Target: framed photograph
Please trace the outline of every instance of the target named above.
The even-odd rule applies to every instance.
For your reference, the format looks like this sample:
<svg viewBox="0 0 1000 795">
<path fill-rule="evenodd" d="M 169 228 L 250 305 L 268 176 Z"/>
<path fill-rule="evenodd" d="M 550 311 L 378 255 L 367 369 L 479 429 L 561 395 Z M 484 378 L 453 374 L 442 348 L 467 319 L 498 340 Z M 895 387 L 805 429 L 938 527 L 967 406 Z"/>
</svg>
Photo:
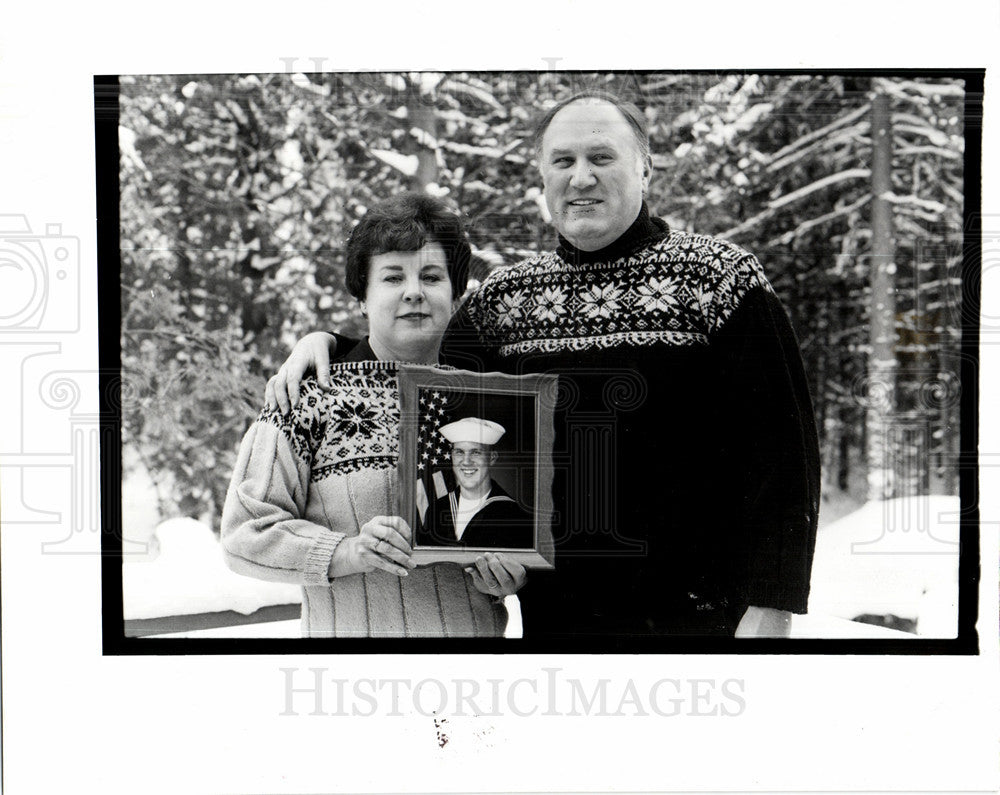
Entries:
<svg viewBox="0 0 1000 795">
<path fill-rule="evenodd" d="M 480 374 L 464 371 L 404 365 L 399 374 L 401 417 L 400 460 L 401 512 L 414 530 L 414 559 L 419 565 L 443 561 L 467 564 L 486 551 L 500 552 L 530 568 L 554 568 L 554 547 L 551 528 L 553 410 L 556 398 L 557 376 L 547 375 L 512 376 L 496 373 Z"/>
</svg>

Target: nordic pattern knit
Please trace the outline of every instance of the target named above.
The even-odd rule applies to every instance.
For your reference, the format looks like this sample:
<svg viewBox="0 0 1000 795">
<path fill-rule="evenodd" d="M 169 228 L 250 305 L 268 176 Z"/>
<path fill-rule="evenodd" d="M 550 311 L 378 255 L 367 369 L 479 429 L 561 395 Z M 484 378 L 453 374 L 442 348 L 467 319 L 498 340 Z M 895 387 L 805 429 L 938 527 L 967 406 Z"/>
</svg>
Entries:
<svg viewBox="0 0 1000 795">
<path fill-rule="evenodd" d="M 597 350 L 622 346 L 681 345 L 704 345 L 732 314 L 748 291 L 757 288 L 774 295 L 755 257 L 733 245 L 705 236 L 672 232 L 662 241 L 616 262 L 570 265 L 554 253 L 543 254 L 511 268 L 496 270 L 469 303 L 468 315 L 479 330 L 481 342 L 496 350 L 501 358 L 508 359 L 522 353 Z"/>
<path fill-rule="evenodd" d="M 520 374 L 545 371 L 561 376 L 556 420 L 554 501 L 555 571 L 531 573 L 521 598 L 525 637 L 664 634 L 732 634 L 747 605 L 806 612 L 819 498 L 818 445 L 811 404 L 795 338 L 785 313 L 754 256 L 733 244 L 704 236 L 668 230 L 661 220 L 647 218 L 645 208 L 631 230 L 603 253 L 577 252 L 569 244 L 492 273 L 463 307 L 446 336 L 447 361 L 455 366 Z"/>
<path fill-rule="evenodd" d="M 303 634 L 311 637 L 348 636 L 503 636 L 507 615 L 502 604 L 475 590 L 461 566 L 445 563 L 419 567 L 402 578 L 380 570 L 328 580 L 328 569 L 335 547 L 376 515 L 397 515 L 397 463 L 400 414 L 396 363 L 352 360 L 331 365 L 333 390 L 322 391 L 313 378 L 304 380 L 298 405 L 288 416 L 265 409 L 247 432 L 240 449 L 222 518 L 222 542 L 228 566 L 237 573 L 272 581 L 303 584 Z M 356 349 L 351 360 L 363 354 Z"/>
</svg>

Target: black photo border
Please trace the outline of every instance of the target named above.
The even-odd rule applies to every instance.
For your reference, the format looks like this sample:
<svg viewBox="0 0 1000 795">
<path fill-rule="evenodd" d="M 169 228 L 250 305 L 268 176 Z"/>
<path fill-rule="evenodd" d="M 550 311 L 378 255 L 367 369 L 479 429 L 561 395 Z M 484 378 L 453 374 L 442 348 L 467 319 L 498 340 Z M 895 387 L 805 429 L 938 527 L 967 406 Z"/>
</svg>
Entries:
<svg viewBox="0 0 1000 795">
<path fill-rule="evenodd" d="M 570 638 L 551 640 L 486 638 L 464 639 L 155 638 L 125 636 L 122 585 L 122 481 L 121 416 L 123 394 L 121 370 L 120 245 L 119 203 L 120 199 L 118 131 L 120 86 L 117 75 L 94 75 L 98 295 L 101 527 L 102 653 L 106 656 L 160 655 L 359 654 L 386 653 L 641 653 L 830 655 L 978 655 L 980 651 L 976 624 L 979 606 L 980 557 L 978 440 L 979 428 L 979 362 L 982 253 L 982 132 L 985 68 L 780 69 L 747 67 L 736 69 L 566 70 L 582 74 L 600 71 L 647 74 L 865 75 L 875 77 L 914 77 L 959 79 L 965 81 L 964 226 L 962 264 L 961 411 L 959 472 L 960 534 L 958 629 L 956 638 L 746 639 L 696 637 Z"/>
</svg>

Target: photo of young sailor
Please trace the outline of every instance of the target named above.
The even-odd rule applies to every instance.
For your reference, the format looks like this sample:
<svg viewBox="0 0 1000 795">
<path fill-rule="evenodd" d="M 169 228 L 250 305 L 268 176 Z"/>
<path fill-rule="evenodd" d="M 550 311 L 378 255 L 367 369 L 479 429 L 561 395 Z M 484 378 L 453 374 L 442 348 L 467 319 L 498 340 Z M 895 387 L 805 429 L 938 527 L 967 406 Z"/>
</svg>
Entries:
<svg viewBox="0 0 1000 795">
<path fill-rule="evenodd" d="M 428 508 L 425 522 L 416 535 L 418 545 L 511 549 L 532 549 L 534 545 L 534 517 L 494 480 L 493 474 L 501 456 L 496 447 L 507 430 L 499 423 L 476 417 L 466 417 L 439 427 L 438 431 L 450 446 L 451 470 L 454 476 L 455 489 L 437 499 Z"/>
</svg>

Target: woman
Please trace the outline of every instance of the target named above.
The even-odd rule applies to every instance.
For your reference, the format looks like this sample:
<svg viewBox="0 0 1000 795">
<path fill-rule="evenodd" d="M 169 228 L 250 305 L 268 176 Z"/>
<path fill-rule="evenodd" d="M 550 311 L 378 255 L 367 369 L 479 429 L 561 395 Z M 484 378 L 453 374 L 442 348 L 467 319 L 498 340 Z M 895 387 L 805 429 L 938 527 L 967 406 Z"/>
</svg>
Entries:
<svg viewBox="0 0 1000 795">
<path fill-rule="evenodd" d="M 229 567 L 239 573 L 271 581 L 298 582 L 304 586 L 303 627 L 307 636 L 502 636 L 508 615 L 499 596 L 515 591 L 524 581 L 523 567 L 489 554 L 468 572 L 449 562 L 416 568 L 411 558 L 411 528 L 396 514 L 399 419 L 397 363 L 437 364 L 441 340 L 457 300 L 466 289 L 470 249 L 459 221 L 441 202 L 420 194 L 403 194 L 368 212 L 352 233 L 347 244 L 346 285 L 369 321 L 369 336 L 331 369 L 332 390 L 320 390 L 313 379 L 304 381 L 298 406 L 286 415 L 265 408 L 243 440 L 222 515 L 222 544 Z"/>
</svg>

